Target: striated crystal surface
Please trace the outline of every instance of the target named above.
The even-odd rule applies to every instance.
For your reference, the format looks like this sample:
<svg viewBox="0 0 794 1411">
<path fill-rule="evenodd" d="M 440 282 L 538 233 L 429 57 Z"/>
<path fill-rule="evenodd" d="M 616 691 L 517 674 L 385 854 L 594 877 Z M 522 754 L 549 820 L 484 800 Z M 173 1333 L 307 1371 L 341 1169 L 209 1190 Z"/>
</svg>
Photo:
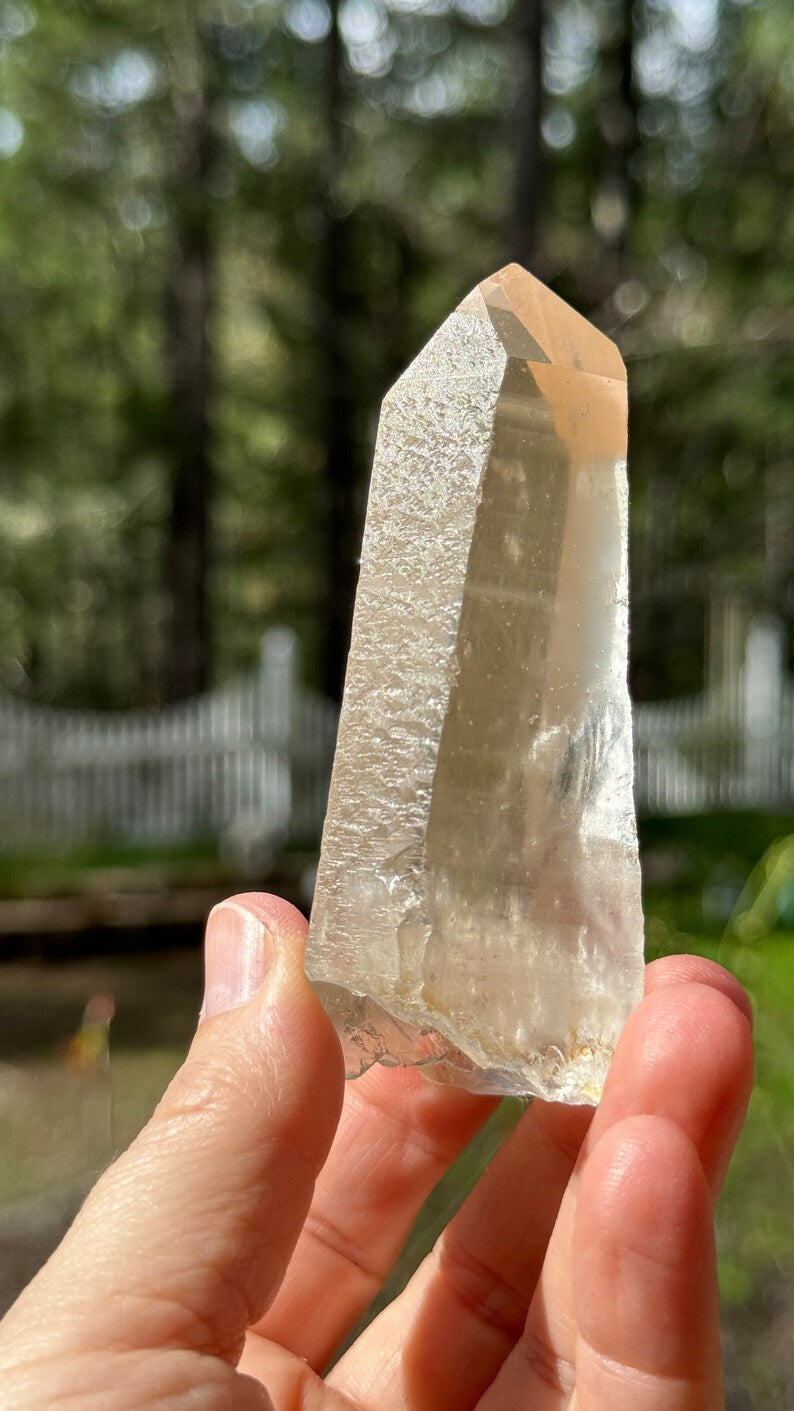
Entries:
<svg viewBox="0 0 794 1411">
<path fill-rule="evenodd" d="M 578 1103 L 597 1101 L 617 1037 L 642 988 L 642 924 L 632 783 L 631 717 L 627 685 L 627 572 L 626 375 L 616 346 L 520 267 L 513 264 L 478 286 L 448 318 L 384 400 L 380 418 L 346 686 L 310 931 L 307 969 L 342 1035 L 350 1076 L 379 1062 L 427 1065 L 428 1075 L 478 1091 L 530 1094 Z"/>
</svg>

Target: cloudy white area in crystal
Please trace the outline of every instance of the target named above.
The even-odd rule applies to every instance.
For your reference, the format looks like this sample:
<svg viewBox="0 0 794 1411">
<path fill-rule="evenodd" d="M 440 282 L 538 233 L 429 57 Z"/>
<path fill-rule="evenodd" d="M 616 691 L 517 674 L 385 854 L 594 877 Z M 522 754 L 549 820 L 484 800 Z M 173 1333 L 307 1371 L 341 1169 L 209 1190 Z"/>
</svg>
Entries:
<svg viewBox="0 0 794 1411">
<path fill-rule="evenodd" d="M 642 992 L 642 923 L 632 782 L 631 713 L 626 681 L 628 616 L 625 370 L 615 345 L 520 267 L 513 264 L 478 286 L 448 318 L 385 399 L 380 418 L 346 686 L 309 938 L 307 969 L 341 1034 L 351 1076 L 377 1062 L 426 1064 L 428 1075 L 478 1091 L 530 1094 L 576 1103 L 597 1102 L 619 1032 Z"/>
</svg>

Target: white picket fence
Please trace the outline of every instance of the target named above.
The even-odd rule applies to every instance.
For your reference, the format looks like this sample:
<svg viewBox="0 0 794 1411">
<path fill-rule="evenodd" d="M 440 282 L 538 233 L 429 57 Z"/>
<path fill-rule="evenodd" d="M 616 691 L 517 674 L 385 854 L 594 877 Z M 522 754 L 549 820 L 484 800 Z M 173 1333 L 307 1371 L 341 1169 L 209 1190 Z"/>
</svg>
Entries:
<svg viewBox="0 0 794 1411">
<path fill-rule="evenodd" d="M 773 617 L 760 616 L 752 623 L 746 639 L 743 665 L 733 678 L 713 693 L 673 702 L 640 706 L 635 711 L 635 792 L 639 812 L 663 814 L 688 813 L 720 808 L 761 807 L 784 808 L 794 806 L 794 689 L 784 673 L 784 637 L 781 623 Z"/>
<path fill-rule="evenodd" d="M 259 668 L 238 682 L 172 708 L 119 715 L 40 708 L 9 699 L 0 700 L 0 848 L 96 839 L 154 843 L 205 838 L 227 840 L 239 851 L 317 840 L 322 826 L 336 730 L 336 710 L 330 702 L 301 684 L 296 637 L 283 628 L 266 635 Z M 681 813 L 716 807 L 794 806 L 794 691 L 783 675 L 780 633 L 773 621 L 759 618 L 748 639 L 744 671 L 729 688 L 707 697 L 639 707 L 635 712 L 636 798 L 641 813 Z"/>
<path fill-rule="evenodd" d="M 778 729 L 766 733 L 752 730 L 730 710 L 730 703 L 711 702 L 706 697 L 638 708 L 635 714 L 635 795 L 640 813 L 669 814 L 700 812 L 720 808 L 763 807 L 794 808 L 794 703 L 791 696 L 781 704 Z"/>
<path fill-rule="evenodd" d="M 297 639 L 286 629 L 274 629 L 266 635 L 259 668 L 237 683 L 163 710 L 116 714 L 39 708 L 7 699 L 0 701 L 0 845 L 7 848 L 32 843 L 60 843 L 91 839 L 156 842 L 227 837 L 243 851 L 254 844 L 277 846 L 318 837 L 324 813 L 336 727 L 334 705 L 299 683 Z"/>
</svg>

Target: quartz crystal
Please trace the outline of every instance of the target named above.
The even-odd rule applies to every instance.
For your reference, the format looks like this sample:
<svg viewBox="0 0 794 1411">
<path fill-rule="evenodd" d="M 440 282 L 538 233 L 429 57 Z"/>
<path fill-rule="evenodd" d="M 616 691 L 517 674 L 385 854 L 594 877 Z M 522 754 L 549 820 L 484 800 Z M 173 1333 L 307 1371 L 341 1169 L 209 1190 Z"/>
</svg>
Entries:
<svg viewBox="0 0 794 1411">
<path fill-rule="evenodd" d="M 351 1077 L 375 1063 L 427 1065 L 428 1075 L 477 1091 L 530 1094 L 577 1103 L 597 1101 L 618 1035 L 642 988 L 642 923 L 632 782 L 631 714 L 627 686 L 627 582 L 626 373 L 616 346 L 518 265 L 510 265 L 479 285 L 448 318 L 383 401 L 375 455 L 350 656 L 310 932 L 306 966 L 342 1037 Z"/>
</svg>

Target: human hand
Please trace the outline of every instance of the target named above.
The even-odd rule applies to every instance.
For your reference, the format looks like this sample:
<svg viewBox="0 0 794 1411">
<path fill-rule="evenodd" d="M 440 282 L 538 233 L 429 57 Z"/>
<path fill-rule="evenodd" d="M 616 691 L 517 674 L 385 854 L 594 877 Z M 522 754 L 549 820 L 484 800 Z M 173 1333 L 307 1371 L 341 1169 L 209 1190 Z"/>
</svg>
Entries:
<svg viewBox="0 0 794 1411">
<path fill-rule="evenodd" d="M 302 973 L 305 922 L 288 903 L 252 894 L 216 907 L 208 923 L 206 1012 L 188 1057 L 144 1132 L 100 1180 L 61 1246 L 0 1325 L 0 1403 L 5 1411 L 449 1411 L 717 1411 L 723 1404 L 711 1207 L 744 1117 L 752 1071 L 749 1003 L 737 982 L 717 965 L 692 957 L 670 957 L 648 967 L 646 997 L 627 1023 L 597 1112 L 534 1101 L 402 1295 L 365 1331 L 323 1380 L 322 1371 L 383 1283 L 425 1196 L 493 1109 L 493 1100 L 427 1082 L 419 1071 L 376 1068 L 345 1086 L 337 1037 Z"/>
</svg>

